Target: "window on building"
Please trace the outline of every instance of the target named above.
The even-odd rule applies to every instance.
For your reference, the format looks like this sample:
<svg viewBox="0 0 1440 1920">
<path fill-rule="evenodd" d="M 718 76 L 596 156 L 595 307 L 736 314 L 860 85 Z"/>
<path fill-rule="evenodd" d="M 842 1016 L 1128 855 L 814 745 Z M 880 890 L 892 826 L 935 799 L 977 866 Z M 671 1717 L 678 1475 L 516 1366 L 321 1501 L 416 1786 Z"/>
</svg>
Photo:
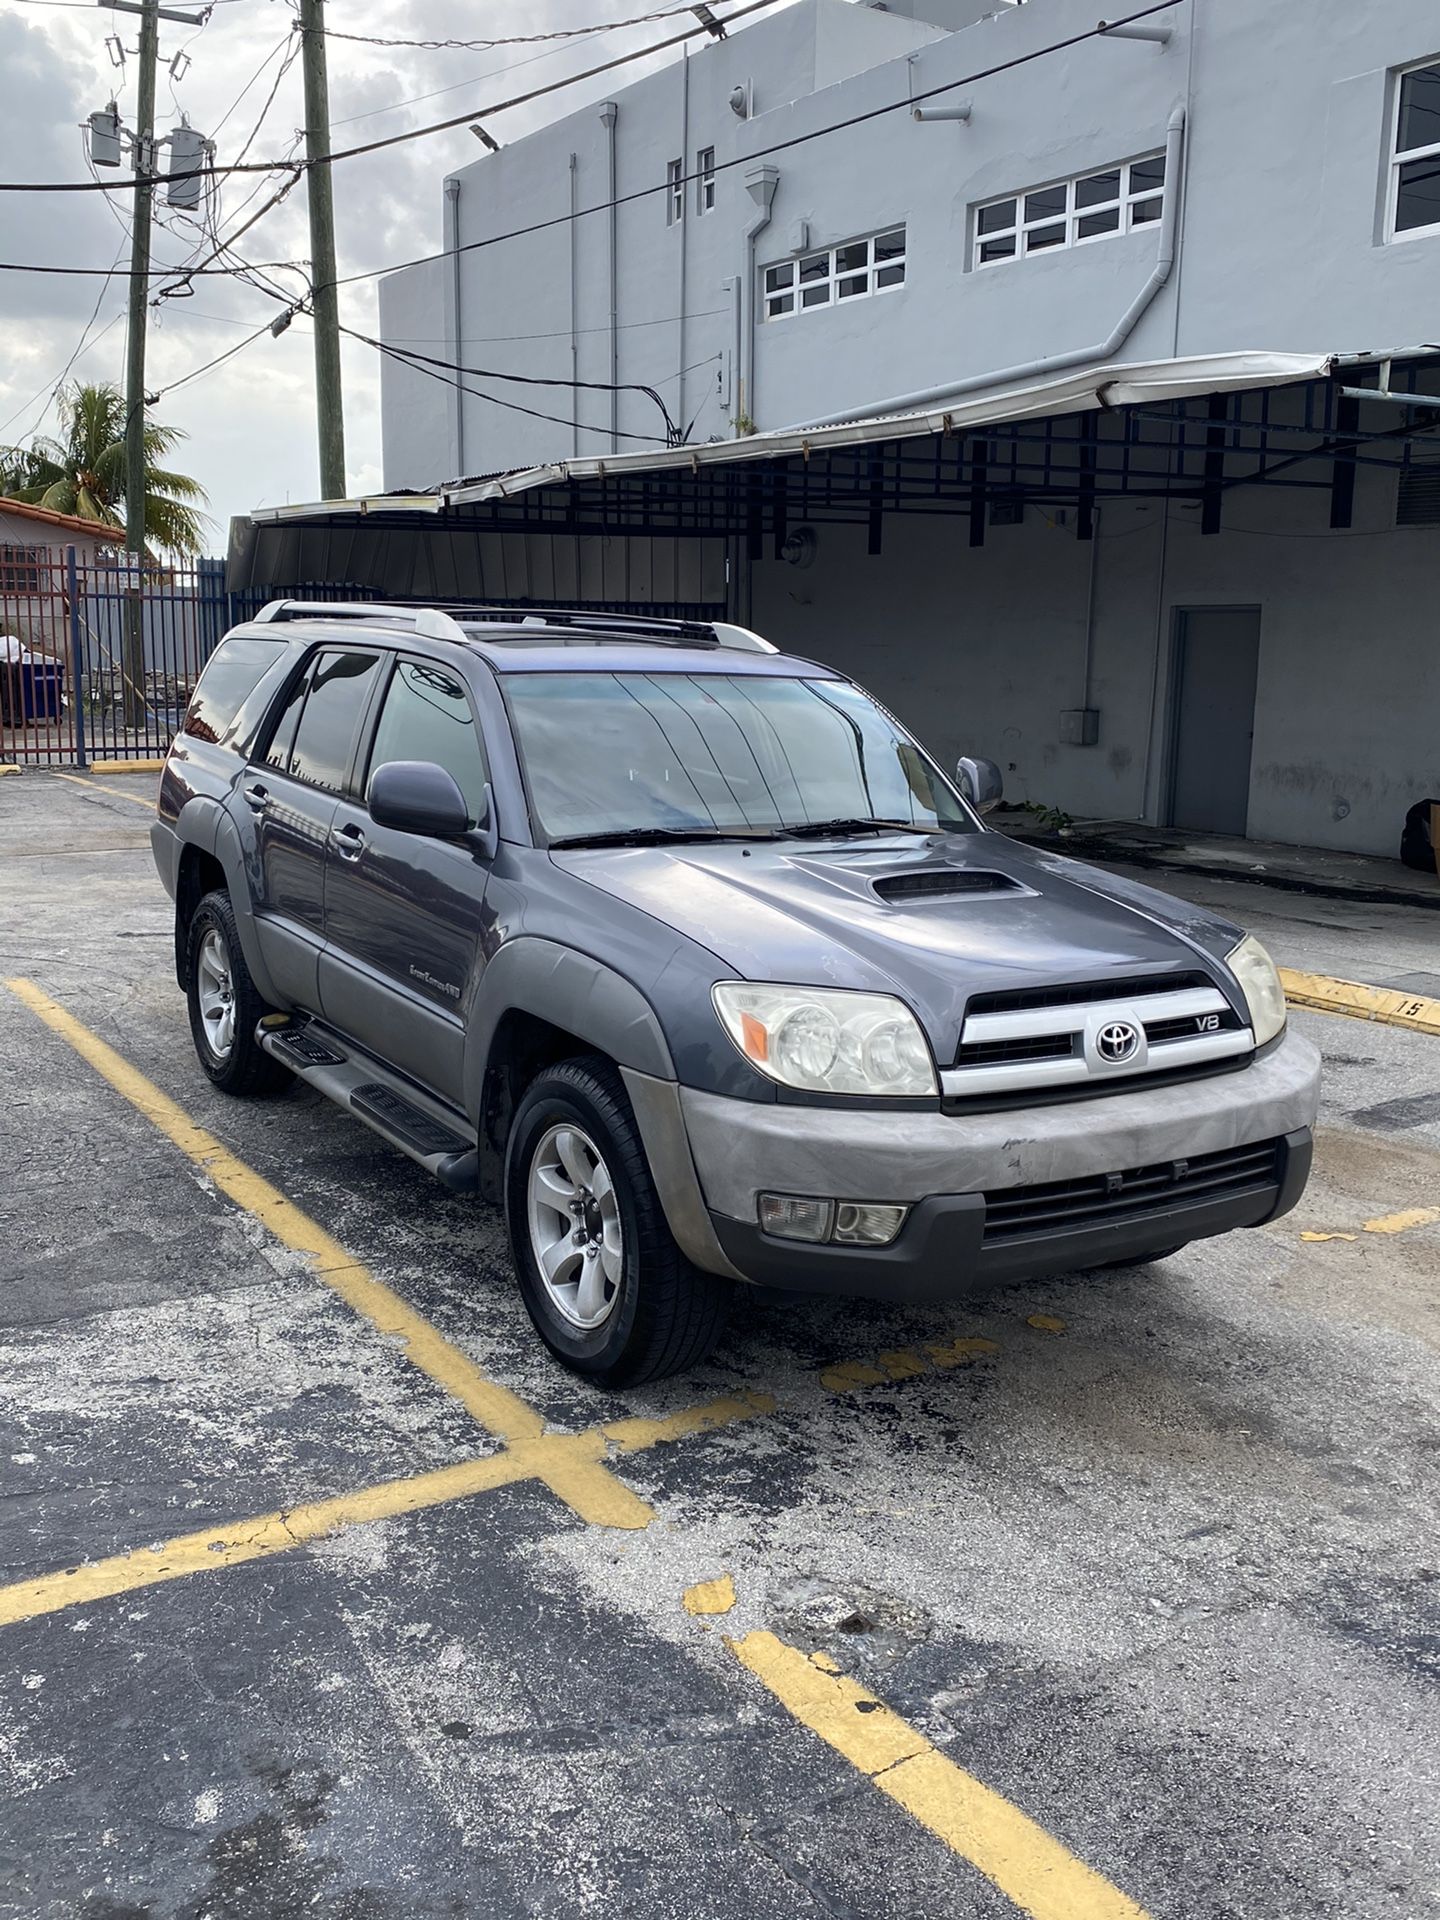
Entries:
<svg viewBox="0 0 1440 1920">
<path fill-rule="evenodd" d="M 685 194 L 683 157 L 668 161 L 666 171 L 667 189 L 666 194 L 667 224 L 675 224 L 683 221 Z"/>
<path fill-rule="evenodd" d="M 702 215 L 714 209 L 716 192 L 715 169 L 715 148 L 706 146 L 697 153 L 696 174 L 696 190 L 697 212 Z"/>
<path fill-rule="evenodd" d="M 1440 61 L 1398 74 L 1390 167 L 1388 238 L 1409 238 L 1440 231 Z"/>
<path fill-rule="evenodd" d="M 41 549 L 37 546 L 6 545 L 0 545 L 0 592 L 21 593 L 38 593 L 41 588 Z"/>
<path fill-rule="evenodd" d="M 861 297 L 893 291 L 904 285 L 906 272 L 906 231 L 903 226 L 764 268 L 765 319 L 776 320 L 810 309 L 838 304 Z"/>
<path fill-rule="evenodd" d="M 1165 157 L 1162 152 L 1089 174 L 986 203 L 976 208 L 973 261 L 976 266 L 990 266 L 1035 253 L 1085 244 L 1157 222 L 1164 211 Z"/>
</svg>

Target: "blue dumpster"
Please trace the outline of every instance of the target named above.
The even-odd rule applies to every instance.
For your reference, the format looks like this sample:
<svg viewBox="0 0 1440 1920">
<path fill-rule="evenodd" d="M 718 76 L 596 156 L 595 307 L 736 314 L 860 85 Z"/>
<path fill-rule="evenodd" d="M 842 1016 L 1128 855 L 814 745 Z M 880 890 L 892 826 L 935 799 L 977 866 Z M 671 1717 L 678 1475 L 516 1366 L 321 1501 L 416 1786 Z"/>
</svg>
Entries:
<svg viewBox="0 0 1440 1920">
<path fill-rule="evenodd" d="M 21 663 L 19 669 L 24 719 L 28 722 L 58 721 L 61 716 L 61 697 L 64 667 L 57 661 L 35 660 Z"/>
</svg>

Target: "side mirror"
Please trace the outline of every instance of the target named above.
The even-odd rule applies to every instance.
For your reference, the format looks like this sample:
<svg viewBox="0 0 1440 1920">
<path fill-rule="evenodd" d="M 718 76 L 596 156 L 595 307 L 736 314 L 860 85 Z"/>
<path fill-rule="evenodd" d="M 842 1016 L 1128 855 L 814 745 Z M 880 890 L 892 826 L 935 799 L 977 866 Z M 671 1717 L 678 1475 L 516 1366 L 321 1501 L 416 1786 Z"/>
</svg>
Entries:
<svg viewBox="0 0 1440 1920">
<path fill-rule="evenodd" d="M 367 797 L 368 812 L 376 824 L 404 832 L 446 839 L 461 839 L 469 831 L 469 809 L 455 777 L 437 764 L 418 761 L 393 761 L 380 766 L 371 777 Z"/>
<path fill-rule="evenodd" d="M 962 795 L 978 813 L 983 815 L 998 806 L 1003 796 L 1003 778 L 1000 767 L 991 759 L 975 757 L 962 757 L 957 761 L 956 774 L 957 784 Z"/>
</svg>

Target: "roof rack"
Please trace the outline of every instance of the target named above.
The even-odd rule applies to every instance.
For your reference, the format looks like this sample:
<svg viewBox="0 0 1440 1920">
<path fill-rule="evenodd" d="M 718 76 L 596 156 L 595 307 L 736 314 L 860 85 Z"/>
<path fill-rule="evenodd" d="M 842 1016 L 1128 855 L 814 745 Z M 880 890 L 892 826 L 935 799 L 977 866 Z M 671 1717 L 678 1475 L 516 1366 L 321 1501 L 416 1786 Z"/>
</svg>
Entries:
<svg viewBox="0 0 1440 1920">
<path fill-rule="evenodd" d="M 466 630 L 489 624 L 517 629 L 563 629 L 582 633 L 649 639 L 674 645 L 695 645 L 774 654 L 778 649 L 753 631 L 727 622 L 700 622 L 576 609 L 481 605 L 415 606 L 378 602 L 338 602 L 277 600 L 268 603 L 252 617 L 256 622 L 269 623 L 322 619 L 401 627 L 429 637 L 463 642 L 472 636 Z"/>
<path fill-rule="evenodd" d="M 327 602 L 276 600 L 268 603 L 251 618 L 257 623 L 276 623 L 316 619 L 363 622 L 383 626 L 398 626 L 429 637 L 464 642 L 466 636 L 454 617 L 439 608 L 418 606 L 402 606 L 378 602 Z"/>
</svg>

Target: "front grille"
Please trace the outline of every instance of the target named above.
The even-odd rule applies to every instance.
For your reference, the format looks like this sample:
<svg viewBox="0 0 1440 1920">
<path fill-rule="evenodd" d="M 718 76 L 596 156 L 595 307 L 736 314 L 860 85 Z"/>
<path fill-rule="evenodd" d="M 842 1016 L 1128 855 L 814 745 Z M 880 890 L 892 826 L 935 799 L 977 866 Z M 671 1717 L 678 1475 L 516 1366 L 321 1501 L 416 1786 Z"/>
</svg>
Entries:
<svg viewBox="0 0 1440 1920">
<path fill-rule="evenodd" d="M 1214 980 L 1197 970 L 1135 977 L 1114 978 L 1077 985 L 1012 989 L 975 995 L 967 1004 L 966 1017 L 1073 1006 L 1115 1000 L 1127 1000 L 1149 995 L 1215 987 Z"/>
<path fill-rule="evenodd" d="M 1074 1051 L 1074 1036 L 1069 1034 L 1049 1034 L 967 1044 L 960 1047 L 956 1064 L 960 1067 L 974 1067 L 1070 1057 Z"/>
<path fill-rule="evenodd" d="M 985 1244 L 1097 1227 L 1190 1202 L 1233 1198 L 1279 1186 L 1281 1142 L 1272 1140 L 1119 1172 L 986 1193 Z"/>
<path fill-rule="evenodd" d="M 1018 882 L 1003 873 L 971 870 L 932 869 L 893 875 L 883 875 L 872 880 L 874 890 L 882 899 L 931 898 L 1021 890 Z"/>
</svg>

